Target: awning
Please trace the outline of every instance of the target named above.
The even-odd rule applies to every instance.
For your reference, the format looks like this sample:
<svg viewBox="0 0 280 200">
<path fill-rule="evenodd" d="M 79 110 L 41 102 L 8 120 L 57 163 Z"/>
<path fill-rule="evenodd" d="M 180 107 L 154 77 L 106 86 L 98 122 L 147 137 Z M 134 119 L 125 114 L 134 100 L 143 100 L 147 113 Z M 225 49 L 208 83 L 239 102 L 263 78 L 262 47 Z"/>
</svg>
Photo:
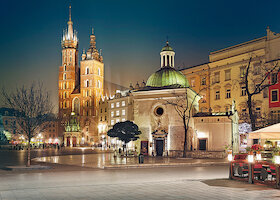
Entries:
<svg viewBox="0 0 280 200">
<path fill-rule="evenodd" d="M 280 141 L 280 123 L 276 124 L 275 124 L 271 126 L 270 126 L 254 131 L 250 133 L 249 134 L 249 139 L 279 139 Z"/>
</svg>

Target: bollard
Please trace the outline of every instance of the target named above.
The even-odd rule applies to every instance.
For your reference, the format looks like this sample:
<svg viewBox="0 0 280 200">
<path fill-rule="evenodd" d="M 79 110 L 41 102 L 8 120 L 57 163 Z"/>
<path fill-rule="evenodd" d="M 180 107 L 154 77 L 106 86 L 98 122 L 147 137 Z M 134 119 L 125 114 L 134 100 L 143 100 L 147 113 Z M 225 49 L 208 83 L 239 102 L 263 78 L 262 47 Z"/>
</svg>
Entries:
<svg viewBox="0 0 280 200">
<path fill-rule="evenodd" d="M 279 164 L 275 164 L 276 166 L 276 188 L 279 189 L 280 188 L 279 183 L 280 180 L 278 179 L 280 178 L 279 175 Z"/>
<path fill-rule="evenodd" d="M 232 180 L 233 179 L 232 176 L 233 175 L 232 171 L 233 173 L 232 168 L 232 162 L 230 162 L 229 165 L 229 179 Z"/>
</svg>

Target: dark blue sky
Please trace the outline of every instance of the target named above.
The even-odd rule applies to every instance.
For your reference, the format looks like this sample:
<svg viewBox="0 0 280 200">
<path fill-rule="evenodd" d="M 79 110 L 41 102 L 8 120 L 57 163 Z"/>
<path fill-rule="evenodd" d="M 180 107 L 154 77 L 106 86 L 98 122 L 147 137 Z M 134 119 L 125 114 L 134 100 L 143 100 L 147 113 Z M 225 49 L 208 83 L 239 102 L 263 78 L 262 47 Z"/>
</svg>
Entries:
<svg viewBox="0 0 280 200">
<path fill-rule="evenodd" d="M 127 86 L 131 82 L 146 80 L 150 74 L 158 69 L 160 60 L 159 53 L 168 35 L 170 44 L 176 50 L 175 63 L 178 67 L 194 65 L 207 62 L 209 52 L 257 38 L 265 35 L 268 24 L 273 32 L 280 32 L 279 1 L 238 1 L 186 1 L 144 0 L 140 1 L 104 0 L 72 0 L 72 20 L 80 41 L 79 48 L 81 56 L 82 49 L 87 49 L 89 45 L 89 35 L 92 27 L 94 27 L 97 40 L 97 47 L 102 49 L 105 66 L 105 79 L 117 83 Z M 61 64 L 61 49 L 60 42 L 63 29 L 67 26 L 69 1 L 64 0 L 32 1 L 1 1 L 0 8 L 0 52 L 0 84 L 13 88 L 32 81 L 42 80 L 52 93 L 52 98 L 56 101 L 58 68 Z"/>
</svg>

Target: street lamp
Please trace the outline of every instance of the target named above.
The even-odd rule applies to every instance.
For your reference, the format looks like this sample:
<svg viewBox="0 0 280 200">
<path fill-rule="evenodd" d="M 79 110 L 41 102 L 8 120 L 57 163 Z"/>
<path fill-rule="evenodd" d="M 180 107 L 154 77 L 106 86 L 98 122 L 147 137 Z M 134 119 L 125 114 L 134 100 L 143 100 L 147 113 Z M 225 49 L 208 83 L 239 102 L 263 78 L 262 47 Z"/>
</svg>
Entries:
<svg viewBox="0 0 280 200">
<path fill-rule="evenodd" d="M 232 151 L 229 151 L 228 154 L 227 159 L 228 157 L 229 165 L 229 179 L 232 179 L 232 162 L 233 158 Z"/>
<path fill-rule="evenodd" d="M 253 152 L 249 152 L 248 157 L 248 174 L 249 178 L 248 182 L 251 184 L 253 184 L 253 167 L 254 157 Z"/>
</svg>

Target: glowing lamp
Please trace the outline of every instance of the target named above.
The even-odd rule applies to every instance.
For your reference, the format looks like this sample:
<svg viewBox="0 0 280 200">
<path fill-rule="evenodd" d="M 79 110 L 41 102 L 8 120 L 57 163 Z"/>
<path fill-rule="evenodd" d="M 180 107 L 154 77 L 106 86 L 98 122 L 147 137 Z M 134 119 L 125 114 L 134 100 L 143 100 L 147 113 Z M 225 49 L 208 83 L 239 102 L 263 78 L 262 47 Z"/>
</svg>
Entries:
<svg viewBox="0 0 280 200">
<path fill-rule="evenodd" d="M 249 154 L 248 157 L 248 161 L 249 163 L 253 163 L 254 161 L 254 155 L 253 154 Z"/>
<path fill-rule="evenodd" d="M 275 164 L 280 164 L 280 155 L 276 155 L 275 158 Z"/>
<path fill-rule="evenodd" d="M 232 154 L 228 154 L 228 158 L 227 156 L 229 162 L 231 162 L 233 159 L 233 155 Z"/>
<path fill-rule="evenodd" d="M 260 161 L 262 158 L 261 157 L 261 153 L 260 152 L 256 154 L 256 160 Z"/>
</svg>

